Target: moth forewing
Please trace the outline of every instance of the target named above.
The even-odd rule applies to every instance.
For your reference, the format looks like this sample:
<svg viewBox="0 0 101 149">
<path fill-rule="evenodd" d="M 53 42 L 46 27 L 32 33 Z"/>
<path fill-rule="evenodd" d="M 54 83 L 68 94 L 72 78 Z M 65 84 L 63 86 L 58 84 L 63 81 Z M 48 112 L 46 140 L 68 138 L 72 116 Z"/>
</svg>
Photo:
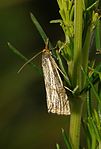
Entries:
<svg viewBox="0 0 101 149">
<path fill-rule="evenodd" d="M 44 78 L 45 82 L 46 94 L 47 98 L 47 102 L 48 112 L 60 114 L 58 115 L 68 115 L 70 114 L 70 110 L 68 97 L 64 88 L 61 78 L 59 74 L 57 65 L 55 61 L 51 55 L 51 54 L 47 46 L 48 46 L 48 41 L 44 50 L 37 54 L 28 61 L 22 66 L 18 72 L 19 72 L 28 64 L 36 57 L 41 53 L 42 53 L 42 63 Z"/>
<path fill-rule="evenodd" d="M 47 98 L 47 102 L 48 112 L 55 113 L 62 115 L 68 115 L 70 114 L 70 110 L 68 97 L 65 90 L 60 76 L 58 71 L 56 62 L 55 61 L 51 55 L 49 50 L 47 48 L 43 50 L 42 57 L 42 65 L 44 77 L 45 82 L 46 94 Z"/>
</svg>

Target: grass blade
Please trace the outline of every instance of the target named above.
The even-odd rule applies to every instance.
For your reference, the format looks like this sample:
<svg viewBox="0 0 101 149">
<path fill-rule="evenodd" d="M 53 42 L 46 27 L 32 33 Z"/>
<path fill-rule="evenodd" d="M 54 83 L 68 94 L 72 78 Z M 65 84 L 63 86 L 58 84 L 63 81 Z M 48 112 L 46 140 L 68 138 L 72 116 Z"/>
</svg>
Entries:
<svg viewBox="0 0 101 149">
<path fill-rule="evenodd" d="M 33 23 L 37 29 L 41 36 L 44 42 L 45 44 L 48 38 L 46 34 L 41 26 L 35 17 L 32 13 L 30 13 L 31 19 Z M 52 45 L 50 41 L 49 40 L 49 45 L 51 49 L 52 47 Z"/>
<path fill-rule="evenodd" d="M 100 20 L 97 21 L 96 34 L 96 49 L 99 50 L 100 50 L 101 46 L 101 30 L 100 26 L 101 28 Z"/>
<path fill-rule="evenodd" d="M 18 56 L 23 60 L 26 62 L 29 60 L 21 53 L 13 46 L 8 42 L 8 46 L 11 51 Z M 31 61 L 29 64 L 35 69 L 36 69 L 37 74 L 42 74 L 41 70 L 37 67 L 39 66 L 34 65 Z"/>
<path fill-rule="evenodd" d="M 60 149 L 60 148 L 59 144 L 56 144 L 56 149 Z"/>
<path fill-rule="evenodd" d="M 88 82 L 91 87 L 94 94 L 100 105 L 101 105 L 101 101 L 99 97 L 95 88 L 90 79 L 87 75 L 85 71 L 84 71 L 82 67 L 81 68 L 83 72 L 86 77 L 86 78 L 88 81 Z"/>
<path fill-rule="evenodd" d="M 62 133 L 65 144 L 67 149 L 72 149 L 70 142 L 63 128 L 62 129 Z"/>
</svg>

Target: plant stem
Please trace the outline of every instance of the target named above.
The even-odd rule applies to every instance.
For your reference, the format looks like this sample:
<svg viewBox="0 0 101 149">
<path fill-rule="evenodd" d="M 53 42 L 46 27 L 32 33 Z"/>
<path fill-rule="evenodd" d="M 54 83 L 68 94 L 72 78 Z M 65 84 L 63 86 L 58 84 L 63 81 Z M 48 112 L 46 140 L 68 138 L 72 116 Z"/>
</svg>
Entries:
<svg viewBox="0 0 101 149">
<path fill-rule="evenodd" d="M 75 0 L 75 4 L 74 15 L 74 50 L 73 65 L 73 73 L 72 71 L 73 85 L 74 87 L 78 85 L 79 89 L 80 92 L 81 88 L 81 81 L 82 83 L 81 78 L 81 62 L 82 56 L 81 58 L 82 44 L 82 26 L 83 22 L 81 21 L 83 21 L 82 14 L 83 9 L 82 8 L 82 1 L 80 0 Z"/>
<path fill-rule="evenodd" d="M 95 149 L 96 147 L 96 140 L 95 136 L 93 136 L 92 141 L 92 149 Z"/>
<path fill-rule="evenodd" d="M 88 60 L 89 56 L 88 58 L 89 54 L 90 41 L 91 33 L 91 26 L 88 26 L 88 27 L 85 40 L 84 45 L 82 49 L 82 67 L 85 72 L 87 72 L 88 62 Z M 83 71 L 82 74 L 82 87 L 84 87 L 86 82 L 86 75 L 84 75 Z"/>
<path fill-rule="evenodd" d="M 101 140 L 99 143 L 99 149 L 101 149 Z"/>
<path fill-rule="evenodd" d="M 100 20 L 97 21 L 96 34 L 96 48 L 98 51 L 101 47 L 101 38 L 100 40 L 101 30 L 100 29 L 101 25 Z"/>
<path fill-rule="evenodd" d="M 71 104 L 71 110 L 70 125 L 70 139 L 72 146 L 73 149 L 79 149 L 79 145 L 80 135 L 81 119 L 82 111 L 84 100 L 83 98 L 85 97 L 75 97 L 77 98 L 73 98 Z"/>
</svg>

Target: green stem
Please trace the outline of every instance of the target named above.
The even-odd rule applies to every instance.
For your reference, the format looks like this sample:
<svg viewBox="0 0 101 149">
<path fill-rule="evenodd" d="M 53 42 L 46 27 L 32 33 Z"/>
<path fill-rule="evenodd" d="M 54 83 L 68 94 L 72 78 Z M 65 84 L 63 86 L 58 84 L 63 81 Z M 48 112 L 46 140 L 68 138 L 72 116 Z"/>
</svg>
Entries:
<svg viewBox="0 0 101 149">
<path fill-rule="evenodd" d="M 89 56 L 88 58 L 89 54 L 89 48 L 90 44 L 91 30 L 91 26 L 88 26 L 88 27 L 85 40 L 84 45 L 82 49 L 82 67 L 85 72 L 87 72 L 88 62 L 88 60 Z M 84 87 L 86 82 L 86 75 L 84 75 L 83 71 L 82 74 L 82 87 Z"/>
<path fill-rule="evenodd" d="M 101 38 L 100 40 L 101 36 L 101 29 L 100 31 L 101 27 L 100 29 L 101 25 L 100 20 L 98 20 L 97 22 L 96 33 L 96 37 L 95 35 L 96 39 L 96 48 L 98 51 L 101 47 Z"/>
<path fill-rule="evenodd" d="M 101 149 L 101 140 L 99 143 L 99 149 Z"/>
<path fill-rule="evenodd" d="M 91 149 L 95 149 L 96 147 L 96 140 L 95 136 L 93 136 L 92 141 L 92 145 Z"/>
<path fill-rule="evenodd" d="M 79 87 L 79 92 L 81 89 L 81 62 L 82 56 L 81 58 L 82 44 L 82 26 L 83 22 L 81 21 L 83 21 L 82 14 L 83 9 L 82 8 L 82 0 L 75 0 L 75 4 L 74 15 L 74 50 L 73 65 L 73 70 L 72 74 L 73 78 L 72 76 L 73 80 L 73 85 L 74 87 L 78 85 Z"/>
<path fill-rule="evenodd" d="M 77 97 L 72 99 L 71 107 L 71 111 L 70 124 L 70 138 L 72 146 L 73 149 L 79 149 L 80 134 L 81 120 L 82 110 L 84 101 L 83 103 L 84 100 L 83 97 Z"/>
</svg>

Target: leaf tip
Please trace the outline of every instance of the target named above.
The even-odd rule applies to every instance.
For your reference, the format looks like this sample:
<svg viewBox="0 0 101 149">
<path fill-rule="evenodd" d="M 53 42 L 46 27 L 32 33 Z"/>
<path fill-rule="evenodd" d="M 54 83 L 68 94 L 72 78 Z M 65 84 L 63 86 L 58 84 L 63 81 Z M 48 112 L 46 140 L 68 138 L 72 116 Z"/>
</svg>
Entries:
<svg viewBox="0 0 101 149">
<path fill-rule="evenodd" d="M 7 45 L 10 46 L 10 42 L 7 42 Z"/>
</svg>

